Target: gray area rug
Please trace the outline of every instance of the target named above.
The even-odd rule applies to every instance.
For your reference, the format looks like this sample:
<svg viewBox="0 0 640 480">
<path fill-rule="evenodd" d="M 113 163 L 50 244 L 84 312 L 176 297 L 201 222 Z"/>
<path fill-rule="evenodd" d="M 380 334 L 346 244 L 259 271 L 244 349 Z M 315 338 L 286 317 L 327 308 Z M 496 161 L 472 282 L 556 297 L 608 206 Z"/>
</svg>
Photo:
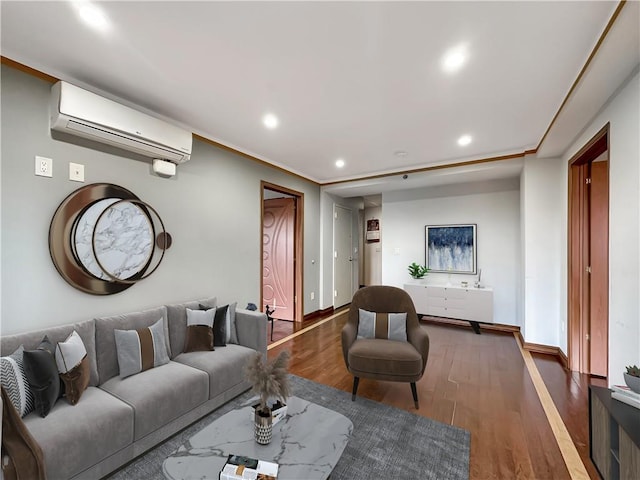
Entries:
<svg viewBox="0 0 640 480">
<path fill-rule="evenodd" d="M 341 413 L 351 420 L 354 426 L 353 434 L 342 456 L 331 475 L 331 479 L 410 479 L 463 480 L 469 478 L 469 459 L 470 433 L 460 428 L 443 424 L 415 414 L 360 397 L 353 403 L 349 393 L 316 383 L 291 374 L 292 395 L 299 397 Z M 162 464 L 165 459 L 192 436 L 220 416 L 234 409 L 254 395 L 246 392 L 130 463 L 109 477 L 113 480 L 150 479 L 163 479 Z M 212 478 L 217 478 L 217 474 L 213 473 Z"/>
</svg>

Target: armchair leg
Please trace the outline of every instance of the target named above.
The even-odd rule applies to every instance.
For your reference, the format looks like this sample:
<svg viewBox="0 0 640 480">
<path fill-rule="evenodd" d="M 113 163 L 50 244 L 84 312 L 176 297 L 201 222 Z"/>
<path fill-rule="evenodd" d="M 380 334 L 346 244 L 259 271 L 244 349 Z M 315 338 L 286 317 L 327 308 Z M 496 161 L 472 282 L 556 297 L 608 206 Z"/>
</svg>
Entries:
<svg viewBox="0 0 640 480">
<path fill-rule="evenodd" d="M 417 390 L 415 382 L 411 382 L 411 389 L 413 397 L 414 403 L 416 409 L 419 409 L 419 406 L 417 394 Z"/>
<path fill-rule="evenodd" d="M 356 393 L 358 388 L 359 382 L 359 377 L 356 377 L 354 376 L 353 388 L 352 393 L 352 401 L 355 401 L 356 397 Z"/>
</svg>

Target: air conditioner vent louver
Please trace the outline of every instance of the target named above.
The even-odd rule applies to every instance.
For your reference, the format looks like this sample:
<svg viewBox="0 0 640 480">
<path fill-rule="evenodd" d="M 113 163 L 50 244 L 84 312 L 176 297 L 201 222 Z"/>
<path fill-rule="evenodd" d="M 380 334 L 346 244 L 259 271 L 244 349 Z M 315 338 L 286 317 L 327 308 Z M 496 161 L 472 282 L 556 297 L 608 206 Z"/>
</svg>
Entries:
<svg viewBox="0 0 640 480">
<path fill-rule="evenodd" d="M 175 163 L 182 163 L 190 159 L 192 144 L 192 133 L 126 106 L 74 86 L 65 82 L 58 82 L 52 87 L 51 104 L 51 129 L 65 132 L 117 147 L 153 158 L 169 160 Z"/>
</svg>

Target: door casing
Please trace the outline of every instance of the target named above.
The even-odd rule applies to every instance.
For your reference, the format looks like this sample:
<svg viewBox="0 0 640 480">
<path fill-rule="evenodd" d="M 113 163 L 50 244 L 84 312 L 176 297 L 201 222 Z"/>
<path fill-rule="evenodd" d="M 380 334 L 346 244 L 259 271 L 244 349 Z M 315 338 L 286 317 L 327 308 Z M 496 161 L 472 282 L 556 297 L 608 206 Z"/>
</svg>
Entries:
<svg viewBox="0 0 640 480">
<path fill-rule="evenodd" d="M 608 262 L 609 240 L 608 214 L 609 210 L 609 183 L 608 179 L 609 157 L 609 124 L 607 124 L 578 152 L 568 161 L 568 274 L 567 317 L 568 321 L 567 338 L 569 369 L 602 377 L 607 377 L 608 361 L 608 324 L 609 271 Z M 599 166 L 592 172 L 593 161 L 606 153 L 606 166 Z M 596 181 L 598 185 L 593 185 L 592 181 Z"/>
</svg>

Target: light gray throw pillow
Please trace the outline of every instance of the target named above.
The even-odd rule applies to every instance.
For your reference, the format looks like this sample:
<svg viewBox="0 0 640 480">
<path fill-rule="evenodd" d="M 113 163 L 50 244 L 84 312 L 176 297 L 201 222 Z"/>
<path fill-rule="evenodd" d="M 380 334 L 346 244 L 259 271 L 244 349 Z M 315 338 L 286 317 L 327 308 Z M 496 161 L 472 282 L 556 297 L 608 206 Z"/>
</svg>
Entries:
<svg viewBox="0 0 640 480">
<path fill-rule="evenodd" d="M 124 378 L 161 365 L 168 363 L 169 359 L 166 348 L 163 321 L 162 317 L 158 321 L 149 327 L 136 330 L 114 330 L 120 377 Z"/>
<path fill-rule="evenodd" d="M 236 323 L 236 313 L 237 301 L 229 304 L 226 316 L 226 343 L 230 343 L 237 344 L 239 343 L 237 336 Z"/>
<path fill-rule="evenodd" d="M 367 338 L 371 339 L 375 338 L 376 313 L 368 311 L 363 309 L 359 309 L 359 321 L 358 325 L 357 338 Z"/>
</svg>

